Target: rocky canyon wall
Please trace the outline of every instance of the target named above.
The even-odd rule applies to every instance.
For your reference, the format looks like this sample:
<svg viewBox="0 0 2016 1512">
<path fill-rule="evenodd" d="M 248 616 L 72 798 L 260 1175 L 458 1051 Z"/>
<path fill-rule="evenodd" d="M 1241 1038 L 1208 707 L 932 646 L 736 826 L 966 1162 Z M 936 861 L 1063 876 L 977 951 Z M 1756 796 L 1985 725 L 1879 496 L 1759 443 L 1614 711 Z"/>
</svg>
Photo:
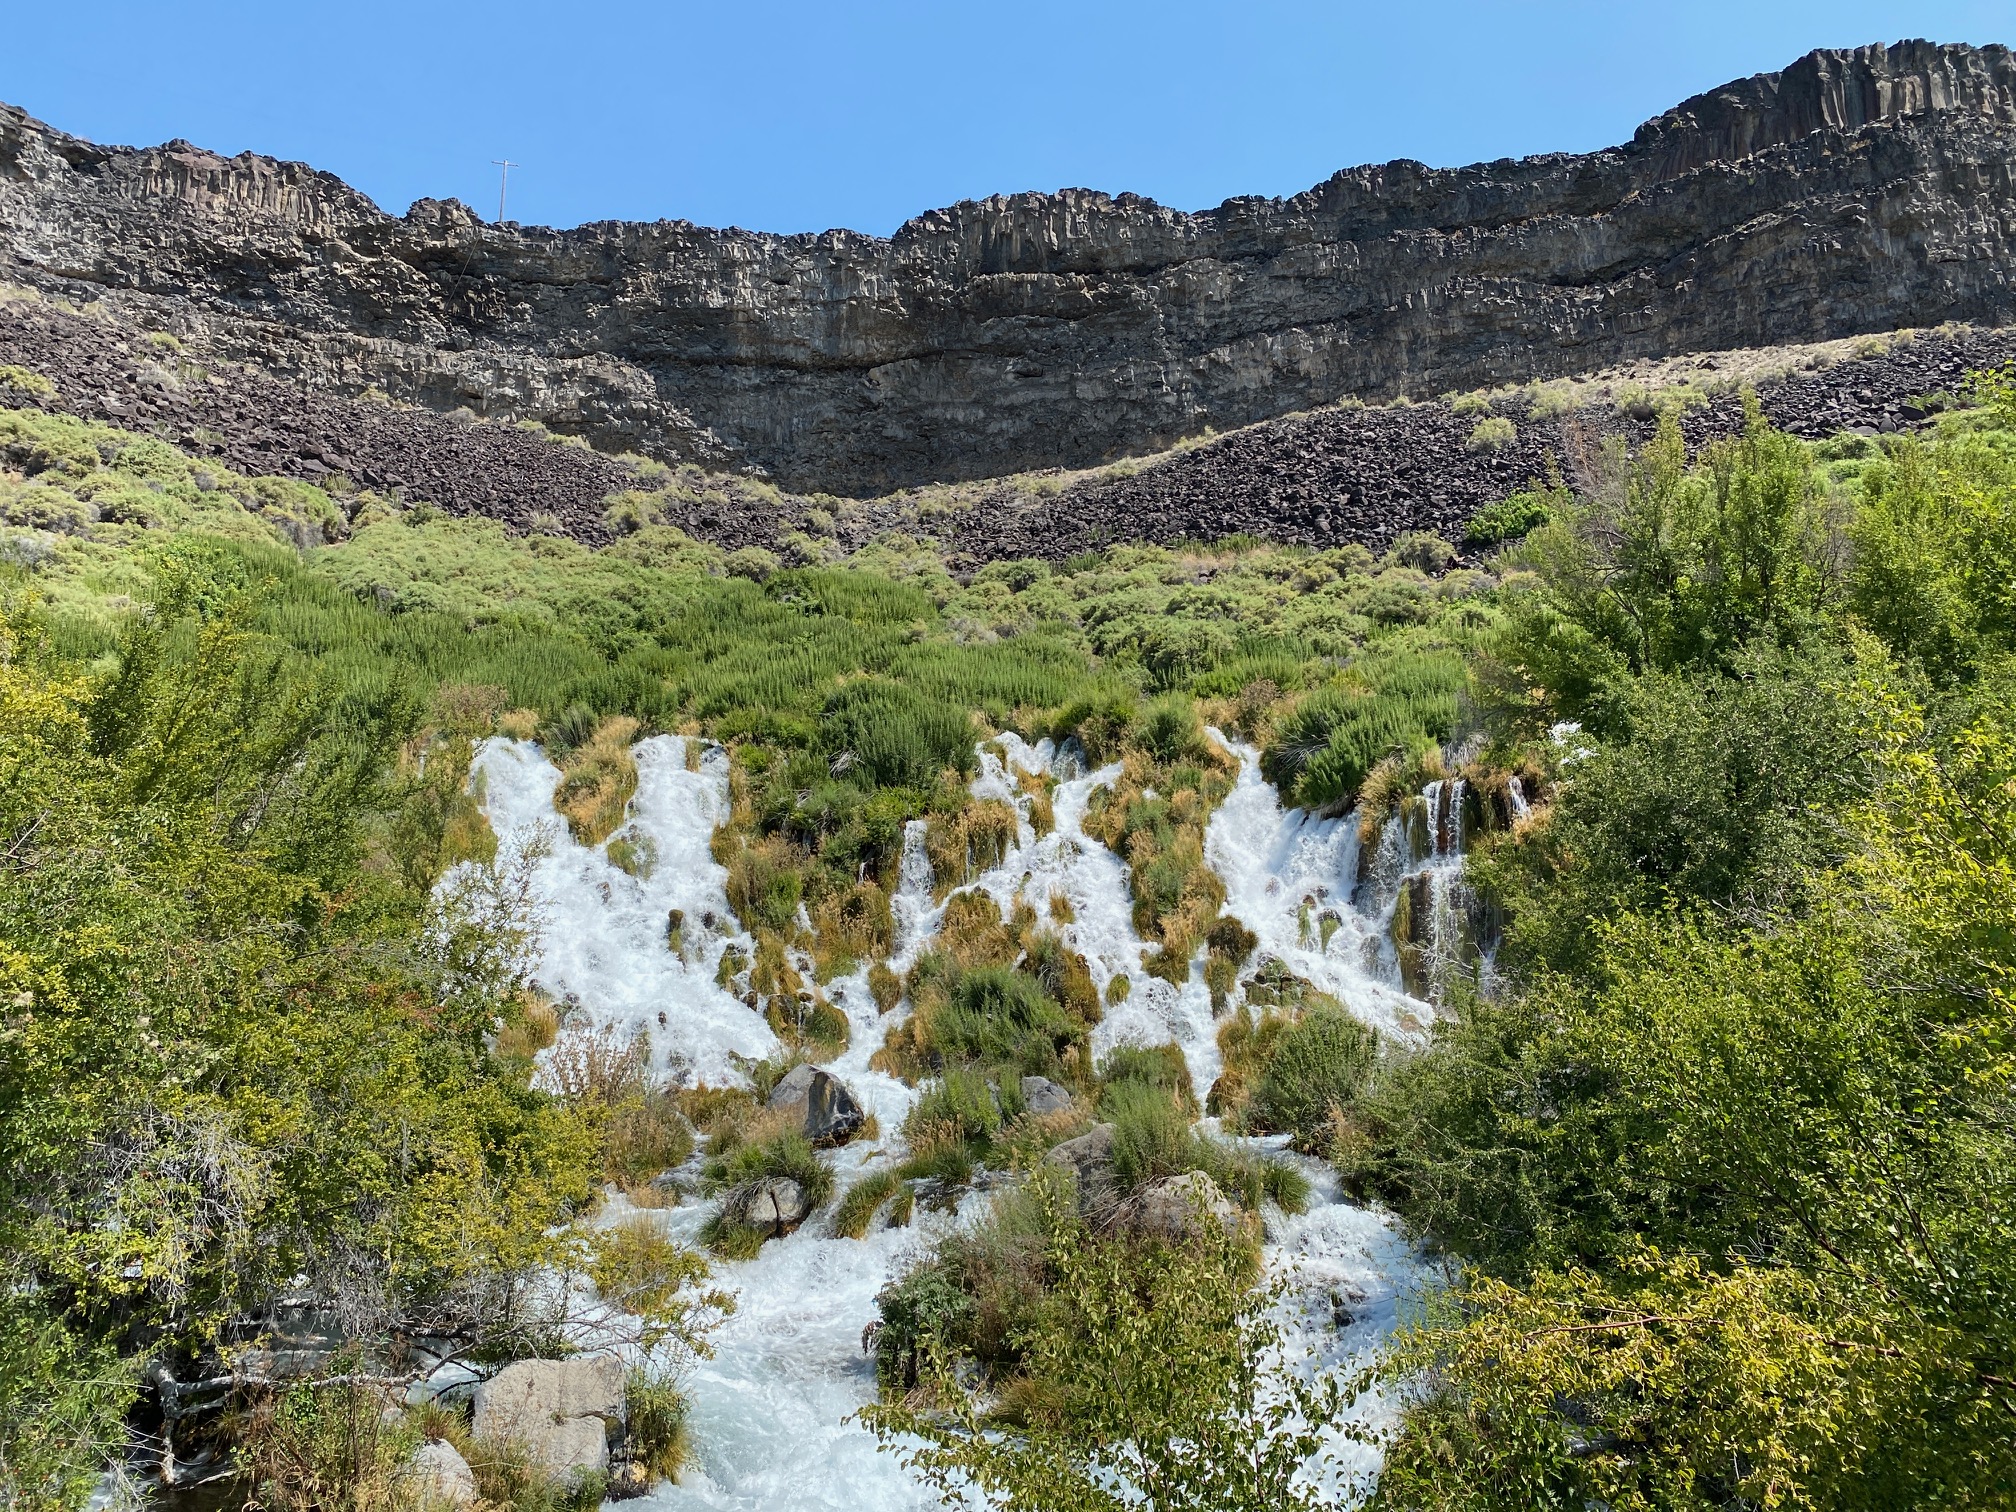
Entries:
<svg viewBox="0 0 2016 1512">
<path fill-rule="evenodd" d="M 536 420 L 605 448 L 765 472 L 792 489 L 867 495 L 912 483 L 1086 464 L 1358 395 L 1422 394 L 1582 371 L 1628 359 L 2008 316 L 2016 267 L 2016 63 L 2008 50 L 1909 43 L 1825 53 L 1683 102 L 1615 149 L 1436 170 L 1409 161 L 1351 169 L 1292 199 L 1239 199 L 1197 215 L 1083 190 L 1006 196 L 923 214 L 886 239 L 843 231 L 789 237 L 668 223 L 598 223 L 564 231 L 484 223 L 457 202 L 422 201 L 395 218 L 329 174 L 248 154 L 225 160 L 181 141 L 145 150 L 97 147 L 0 106 L 0 280 L 110 305 L 128 319 L 173 331 L 208 361 L 246 363 L 313 389 Z"/>
</svg>

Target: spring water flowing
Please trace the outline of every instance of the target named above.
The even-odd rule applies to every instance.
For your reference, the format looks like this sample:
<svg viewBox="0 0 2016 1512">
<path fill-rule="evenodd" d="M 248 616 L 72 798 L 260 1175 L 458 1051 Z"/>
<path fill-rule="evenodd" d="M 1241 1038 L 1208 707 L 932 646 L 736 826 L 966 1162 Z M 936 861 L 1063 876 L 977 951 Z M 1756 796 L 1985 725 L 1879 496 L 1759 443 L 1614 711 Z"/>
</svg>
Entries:
<svg viewBox="0 0 2016 1512">
<path fill-rule="evenodd" d="M 640 878 L 571 836 L 552 802 L 561 774 L 534 744 L 492 739 L 479 751 L 474 772 L 504 862 L 525 857 L 543 928 L 534 975 L 544 990 L 598 1027 L 649 1035 L 656 1074 L 719 1083 L 736 1077 L 734 1058 L 764 1056 L 779 1047 L 766 1021 L 715 980 L 724 952 L 753 943 L 727 905 L 726 872 L 712 857 L 709 838 L 728 812 L 726 752 L 660 735 L 635 747 L 639 783 L 620 834 L 655 851 L 655 866 Z M 987 1199 L 975 1192 L 950 1211 L 918 1210 L 911 1226 L 841 1240 L 819 1216 L 750 1260 L 716 1267 L 739 1304 L 688 1381 L 696 1459 L 679 1484 L 659 1487 L 642 1505 L 673 1509 L 924 1509 L 935 1502 L 849 1415 L 874 1398 L 875 1376 L 861 1333 L 876 1317 L 875 1294 L 953 1226 L 972 1221 Z M 1259 937 L 1255 962 L 1271 956 L 1390 1035 L 1420 1035 L 1432 1010 L 1402 990 L 1393 919 L 1412 891 L 1460 885 L 1460 844 L 1421 847 L 1416 818 L 1389 819 L 1368 866 L 1354 817 L 1320 819 L 1283 808 L 1252 750 L 1215 734 L 1240 761 L 1237 782 L 1208 825 L 1205 856 L 1227 886 L 1227 908 Z M 985 890 L 1005 912 L 1023 900 L 1047 917 L 1052 898 L 1068 899 L 1070 919 L 1058 931 L 1086 960 L 1101 992 L 1123 974 L 1131 989 L 1094 1030 L 1095 1053 L 1126 1043 L 1179 1045 L 1201 1092 L 1221 1070 L 1210 997 L 1199 966 L 1177 987 L 1146 973 L 1123 862 L 1082 828 L 1095 792 L 1116 780 L 1118 767 L 1088 770 L 1077 752 L 1005 735 L 981 747 L 973 793 L 1012 804 L 1019 816 L 1017 840 L 1000 860 L 955 891 Z M 1287 1281 L 1282 1318 L 1320 1366 L 1363 1360 L 1396 1324 L 1399 1302 L 1421 1280 L 1423 1264 L 1384 1217 L 1346 1201 L 1327 1166 L 1303 1161 L 1316 1189 L 1304 1215 L 1267 1214 L 1265 1264 Z M 850 1048 L 829 1066 L 878 1118 L 883 1136 L 835 1151 L 836 1189 L 895 1157 L 914 1090 L 867 1065 L 890 1022 L 877 1014 L 863 969 L 826 987 L 851 1024 Z M 943 919 L 918 821 L 908 828 L 893 906 L 899 971 L 929 942 Z M 1053 828 L 1038 836 L 1018 773 L 1052 775 Z M 711 1206 L 694 1202 L 650 1213 L 672 1235 L 693 1241 Z M 598 1221 L 618 1222 L 638 1212 L 614 1196 Z M 1370 1469 L 1370 1450 L 1345 1448 L 1344 1469 Z M 675 950 L 666 922 L 675 908 L 686 921 Z M 1422 794 L 1431 813 L 1451 803 Z"/>
</svg>

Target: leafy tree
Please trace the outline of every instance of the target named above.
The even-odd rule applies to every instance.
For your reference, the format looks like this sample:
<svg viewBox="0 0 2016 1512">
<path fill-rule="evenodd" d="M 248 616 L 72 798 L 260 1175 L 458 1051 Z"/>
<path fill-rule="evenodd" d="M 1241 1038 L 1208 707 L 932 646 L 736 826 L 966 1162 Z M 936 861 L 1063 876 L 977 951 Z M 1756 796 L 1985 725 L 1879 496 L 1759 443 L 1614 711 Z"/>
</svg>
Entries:
<svg viewBox="0 0 2016 1512">
<path fill-rule="evenodd" d="M 12 605 L 0 644 L 0 998 L 0 1284 L 42 1310 L 10 1339 L 9 1420 L 29 1401 L 65 1401 L 51 1422 L 103 1423 L 132 1391 L 132 1373 L 103 1368 L 102 1349 L 139 1331 L 171 1369 L 229 1343 L 227 1324 L 304 1274 L 367 1327 L 396 1331 L 419 1311 L 448 1328 L 509 1326 L 516 1283 L 553 1256 L 549 1230 L 586 1196 L 595 1147 L 589 1125 L 526 1081 L 527 1066 L 492 1055 L 486 1037 L 518 1014 L 521 929 L 509 915 L 441 914 L 383 847 L 399 808 L 396 750 L 416 722 L 418 702 L 393 683 L 341 681 L 253 631 L 257 590 L 194 553 L 169 562 L 158 603 L 133 623 L 104 673 L 81 675 L 53 654 L 28 607 Z M 90 1464 L 92 1433 L 43 1434 L 39 1454 L 72 1444 L 71 1468 L 36 1472 L 47 1482 Z"/>
<path fill-rule="evenodd" d="M 1581 972 L 1602 969 L 1601 924 L 1629 913 L 1685 907 L 1741 918 L 1795 903 L 1811 876 L 1842 856 L 1846 806 L 1869 790 L 1873 764 L 1863 712 L 1872 689 L 1889 678 L 1880 656 L 1857 663 L 1826 647 L 1791 653 L 1766 644 L 1741 651 L 1729 669 L 1648 672 L 1618 686 L 1609 710 L 1610 739 L 1588 743 L 1563 766 L 1545 827 L 1482 848 L 1471 874 L 1509 912 L 1505 965 Z"/>
<path fill-rule="evenodd" d="M 1010 1512 L 1114 1512 L 1129 1507 L 1226 1512 L 1338 1506 L 1337 1477 L 1320 1473 L 1342 1397 L 1337 1382 L 1312 1380 L 1280 1359 L 1281 1333 L 1270 1313 L 1271 1293 L 1251 1286 L 1251 1260 L 1242 1240 L 1209 1223 L 1194 1243 L 1176 1246 L 1128 1244 L 1091 1236 L 1069 1205 L 1069 1191 L 1048 1191 L 1047 1300 L 1014 1339 L 1020 1365 L 1008 1390 L 992 1400 L 962 1376 L 943 1340 L 925 1339 L 921 1375 L 935 1405 L 919 1407 L 914 1396 L 870 1406 L 860 1414 L 871 1430 L 950 1505 L 982 1505 Z"/>
<path fill-rule="evenodd" d="M 1677 422 L 1668 414 L 1654 440 L 1635 460 L 1610 451 L 1607 477 L 1589 496 L 1561 506 L 1552 521 L 1529 534 L 1512 559 L 1537 574 L 1537 584 L 1510 600 L 1511 615 L 1496 652 L 1525 696 L 1500 708 L 1504 715 L 1580 720 L 1602 733 L 1621 685 L 1639 673 L 1726 665 L 1740 648 L 1759 636 L 1796 646 L 1841 599 L 1845 570 L 1837 512 L 1802 444 L 1765 424 L 1751 396 L 1743 435 L 1709 445 L 1691 469 Z"/>
</svg>

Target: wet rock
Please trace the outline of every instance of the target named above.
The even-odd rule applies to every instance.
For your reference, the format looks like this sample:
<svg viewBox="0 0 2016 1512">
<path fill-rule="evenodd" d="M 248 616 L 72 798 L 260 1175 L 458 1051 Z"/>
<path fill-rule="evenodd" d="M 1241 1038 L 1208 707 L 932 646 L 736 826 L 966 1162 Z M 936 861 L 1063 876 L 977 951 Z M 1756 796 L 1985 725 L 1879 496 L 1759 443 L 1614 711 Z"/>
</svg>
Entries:
<svg viewBox="0 0 2016 1512">
<path fill-rule="evenodd" d="M 866 1114 L 847 1086 L 824 1070 L 806 1063 L 795 1067 L 776 1085 L 768 1101 L 768 1108 L 800 1118 L 805 1135 L 816 1147 L 843 1144 L 865 1125 Z"/>
<path fill-rule="evenodd" d="M 650 1491 L 652 1484 L 651 1476 L 642 1464 L 631 1460 L 617 1466 L 611 1474 L 606 1492 L 606 1499 L 610 1501 L 621 1501 L 634 1499 L 645 1495 Z"/>
<path fill-rule="evenodd" d="M 1241 1220 L 1238 1208 L 1226 1198 L 1209 1175 L 1197 1170 L 1151 1182 L 1138 1190 L 1128 1201 L 1125 1221 L 1139 1233 L 1177 1243 L 1201 1233 L 1204 1225 L 1215 1224 L 1228 1233 L 1236 1232 Z"/>
<path fill-rule="evenodd" d="M 781 1236 L 802 1222 L 809 1212 L 809 1204 L 799 1184 L 787 1178 L 773 1177 L 748 1183 L 730 1192 L 723 1204 L 724 1213 L 736 1220 L 764 1229 L 774 1236 Z"/>
<path fill-rule="evenodd" d="M 1069 1090 L 1045 1077 L 1037 1076 L 1023 1076 L 1020 1082 L 1021 1097 L 1029 1111 L 1040 1116 L 1070 1111 L 1075 1102 Z"/>
<path fill-rule="evenodd" d="M 459 1509 L 473 1507 L 480 1499 L 474 1475 L 465 1459 L 453 1445 L 441 1440 L 431 1440 L 424 1443 L 408 1458 L 405 1477 L 426 1506 L 445 1506 Z"/>
<path fill-rule="evenodd" d="M 494 1444 L 517 1440 L 550 1472 L 565 1479 L 605 1472 L 609 1466 L 608 1436 L 623 1421 L 625 1374 L 622 1362 L 613 1355 L 586 1355 L 563 1360 L 527 1360 L 510 1365 L 476 1389 L 472 1430 L 477 1441 Z"/>
</svg>

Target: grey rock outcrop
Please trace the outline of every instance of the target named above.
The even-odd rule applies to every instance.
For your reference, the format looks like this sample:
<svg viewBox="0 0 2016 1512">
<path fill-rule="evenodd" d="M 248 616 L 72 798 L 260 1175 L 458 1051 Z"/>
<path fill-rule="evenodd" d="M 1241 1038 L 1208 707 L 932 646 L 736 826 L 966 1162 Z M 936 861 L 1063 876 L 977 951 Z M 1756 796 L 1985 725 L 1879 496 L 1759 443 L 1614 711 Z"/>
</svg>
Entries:
<svg viewBox="0 0 2016 1512">
<path fill-rule="evenodd" d="M 774 1088 L 766 1105 L 773 1111 L 783 1112 L 800 1120 L 806 1137 L 816 1146 L 843 1144 L 864 1126 L 866 1114 L 847 1086 L 824 1070 L 806 1063 L 793 1068 Z"/>
<path fill-rule="evenodd" d="M 1237 199 L 1198 215 L 1084 190 L 999 197 L 923 214 L 886 239 L 842 231 L 787 237 L 665 223 L 601 223 L 564 231 L 485 224 L 459 203 L 422 200 L 395 218 L 326 173 L 245 153 L 227 160 L 180 141 L 145 150 L 98 147 L 0 106 L 0 279 L 104 302 L 115 314 L 174 331 L 205 363 L 247 363 L 311 389 L 538 421 L 606 448 L 767 471 L 789 486 L 863 495 L 910 483 L 1093 462 L 1327 403 L 1577 372 L 1632 358 L 2006 316 L 2016 259 L 2016 65 L 2007 49 L 1909 43 L 1822 53 L 1682 102 L 1615 149 L 1437 170 L 1406 161 L 1348 170 L 1290 200 Z"/>
<path fill-rule="evenodd" d="M 1031 1113 L 1041 1116 L 1071 1111 L 1075 1102 L 1069 1090 L 1045 1077 L 1029 1075 L 1020 1079 L 1020 1092 L 1024 1104 Z"/>
<path fill-rule="evenodd" d="M 1054 1146 L 1045 1156 L 1045 1164 L 1070 1170 L 1075 1178 L 1079 1208 L 1087 1212 L 1109 1207 L 1117 1195 L 1117 1185 L 1113 1172 L 1114 1124 L 1100 1123 L 1082 1135 Z"/>
<path fill-rule="evenodd" d="M 625 1374 L 622 1362 L 612 1355 L 590 1355 L 561 1360 L 526 1360 L 508 1366 L 476 1389 L 472 1432 L 478 1441 L 490 1443 L 521 1442 L 535 1459 L 556 1476 L 569 1477 L 606 1472 L 609 1466 L 609 1435 L 623 1423 Z"/>
<path fill-rule="evenodd" d="M 803 1221 L 810 1209 L 802 1187 L 795 1181 L 780 1176 L 750 1182 L 732 1190 L 724 1200 L 723 1207 L 727 1216 L 764 1230 L 774 1236 L 780 1236 Z"/>
<path fill-rule="evenodd" d="M 473 1472 L 465 1459 L 453 1445 L 441 1440 L 430 1440 L 420 1445 L 409 1458 L 406 1465 L 406 1478 L 419 1496 L 423 1506 L 462 1509 L 474 1506 L 481 1498 Z"/>
<path fill-rule="evenodd" d="M 1202 1232 L 1205 1225 L 1215 1224 L 1227 1233 L 1237 1232 L 1240 1222 L 1239 1211 L 1205 1171 L 1192 1171 L 1146 1184 L 1129 1198 L 1126 1208 L 1126 1222 L 1139 1233 L 1178 1243 Z"/>
</svg>

